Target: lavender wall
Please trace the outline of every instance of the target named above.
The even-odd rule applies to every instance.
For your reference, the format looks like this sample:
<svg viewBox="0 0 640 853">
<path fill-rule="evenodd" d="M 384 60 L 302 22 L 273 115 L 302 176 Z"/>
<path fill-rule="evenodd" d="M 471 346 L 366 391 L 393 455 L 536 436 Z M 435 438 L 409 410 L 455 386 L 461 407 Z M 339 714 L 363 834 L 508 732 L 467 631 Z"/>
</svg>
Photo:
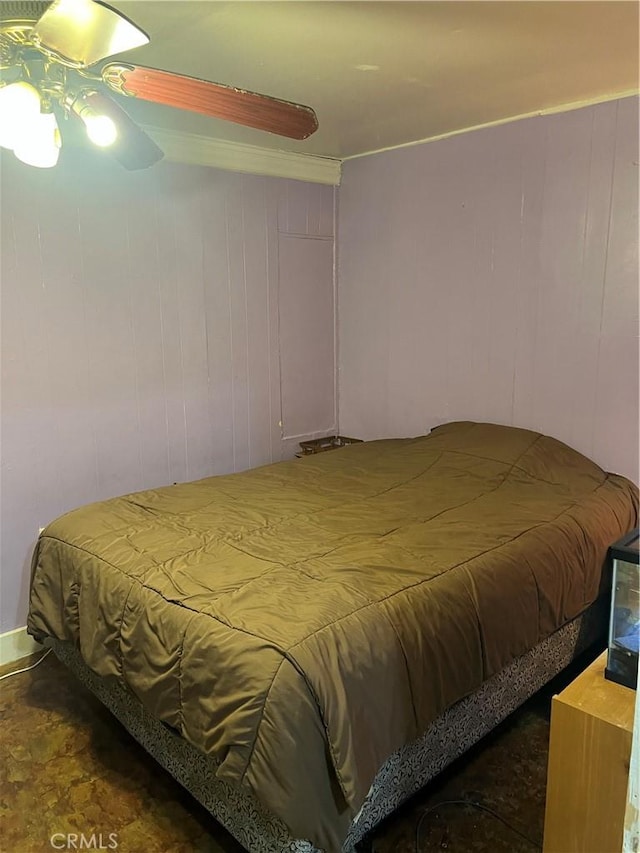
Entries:
<svg viewBox="0 0 640 853">
<path fill-rule="evenodd" d="M 367 438 L 422 434 L 440 422 L 461 419 L 485 420 L 533 428 L 555 436 L 596 460 L 603 467 L 638 479 L 638 99 L 631 98 L 558 115 L 536 118 L 345 163 L 338 207 L 339 424 L 341 432 Z"/>
<path fill-rule="evenodd" d="M 308 401 L 281 385 L 281 376 L 302 357 L 313 366 L 308 380 L 333 389 L 333 269 L 305 278 L 318 243 L 333 255 L 334 188 L 170 164 L 133 174 L 75 152 L 54 170 L 38 170 L 21 165 L 10 154 L 2 160 L 2 323 L 1 632 L 25 624 L 29 560 L 38 528 L 74 506 L 130 491 L 254 466 L 292 455 L 296 445 L 291 428 L 303 424 L 306 438 L 335 428 L 334 393 L 309 415 Z M 310 307 L 299 297 L 290 270 L 280 274 L 279 247 L 282 240 L 296 259 L 300 288 L 332 308 L 319 320 L 321 345 L 313 358 L 313 341 L 300 341 L 291 331 L 310 322 Z"/>
</svg>

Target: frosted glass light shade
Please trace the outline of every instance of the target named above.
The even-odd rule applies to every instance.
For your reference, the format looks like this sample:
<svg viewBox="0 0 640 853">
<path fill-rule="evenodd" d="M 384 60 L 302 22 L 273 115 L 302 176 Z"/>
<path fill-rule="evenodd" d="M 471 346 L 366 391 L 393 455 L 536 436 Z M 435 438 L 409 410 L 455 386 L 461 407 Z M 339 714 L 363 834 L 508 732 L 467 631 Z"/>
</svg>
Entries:
<svg viewBox="0 0 640 853">
<path fill-rule="evenodd" d="M 34 121 L 40 114 L 40 96 L 37 90 L 30 84 L 24 81 L 20 81 L 0 88 L 0 146 L 13 149 L 26 133 L 26 127 Z"/>
<path fill-rule="evenodd" d="M 59 157 L 61 141 L 57 123 L 54 113 L 40 113 L 30 122 L 25 126 L 23 135 L 14 148 L 15 156 L 26 164 L 42 168 L 49 168 L 55 166 Z"/>
</svg>

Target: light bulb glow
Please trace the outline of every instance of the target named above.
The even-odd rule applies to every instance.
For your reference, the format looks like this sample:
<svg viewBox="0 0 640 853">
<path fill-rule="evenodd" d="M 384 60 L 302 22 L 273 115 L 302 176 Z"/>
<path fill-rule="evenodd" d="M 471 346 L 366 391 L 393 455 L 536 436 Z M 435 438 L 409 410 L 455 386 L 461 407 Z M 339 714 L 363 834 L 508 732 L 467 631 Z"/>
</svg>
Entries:
<svg viewBox="0 0 640 853">
<path fill-rule="evenodd" d="M 85 125 L 87 135 L 94 144 L 100 147 L 107 147 L 113 144 L 117 138 L 117 128 L 115 123 L 110 117 L 103 115 L 89 114 L 89 111 L 82 111 L 81 117 Z"/>
<path fill-rule="evenodd" d="M 28 132 L 28 127 L 40 114 L 40 96 L 37 90 L 30 84 L 24 81 L 20 81 L 0 88 L 0 146 L 13 149 Z"/>
<path fill-rule="evenodd" d="M 15 156 L 23 162 L 29 165 L 41 168 L 49 168 L 55 166 L 58 161 L 61 143 L 60 134 L 55 116 L 52 112 L 40 113 L 33 119 L 25 124 L 21 136 L 16 143 L 14 149 Z"/>
</svg>

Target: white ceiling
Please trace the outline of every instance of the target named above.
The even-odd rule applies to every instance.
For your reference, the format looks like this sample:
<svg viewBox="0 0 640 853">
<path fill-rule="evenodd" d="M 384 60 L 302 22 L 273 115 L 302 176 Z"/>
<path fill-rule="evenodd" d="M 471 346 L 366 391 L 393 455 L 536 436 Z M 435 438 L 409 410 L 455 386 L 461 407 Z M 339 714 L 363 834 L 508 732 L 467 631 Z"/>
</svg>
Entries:
<svg viewBox="0 0 640 853">
<path fill-rule="evenodd" d="M 175 109 L 126 100 L 128 111 L 146 125 L 256 146 L 342 159 L 533 113 L 609 99 L 638 90 L 638 2 L 519 2 L 449 0 L 445 2 L 317 2 L 310 0 L 239 2 L 176 0 L 117 0 L 111 3 L 149 33 L 152 43 L 122 56 L 134 63 L 162 68 L 307 104 L 316 110 L 320 129 L 306 141 L 298 142 Z"/>
</svg>

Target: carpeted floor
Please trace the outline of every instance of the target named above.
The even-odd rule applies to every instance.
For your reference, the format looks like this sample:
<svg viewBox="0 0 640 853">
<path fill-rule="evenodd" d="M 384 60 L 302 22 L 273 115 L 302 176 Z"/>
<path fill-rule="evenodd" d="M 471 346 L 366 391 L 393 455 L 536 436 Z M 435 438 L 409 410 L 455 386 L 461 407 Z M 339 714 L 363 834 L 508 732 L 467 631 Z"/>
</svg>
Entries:
<svg viewBox="0 0 640 853">
<path fill-rule="evenodd" d="M 41 853 L 68 848 L 67 833 L 75 834 L 76 850 L 92 840 L 95 849 L 117 849 L 118 853 L 239 853 L 242 849 L 169 775 L 156 764 L 101 705 L 51 654 L 34 670 L 0 681 L 0 850 L 9 853 Z M 526 840 L 492 814 L 463 805 L 439 805 L 421 820 L 419 852 L 445 850 L 449 853 L 531 853 L 542 846 L 550 699 L 597 655 L 595 650 L 538 694 L 482 742 L 404 806 L 378 829 L 373 840 L 375 853 L 416 853 L 416 827 L 424 811 L 444 800 L 472 799 L 493 810 L 532 840 Z M 15 669 L 15 665 L 1 668 L 0 675 Z"/>
</svg>

